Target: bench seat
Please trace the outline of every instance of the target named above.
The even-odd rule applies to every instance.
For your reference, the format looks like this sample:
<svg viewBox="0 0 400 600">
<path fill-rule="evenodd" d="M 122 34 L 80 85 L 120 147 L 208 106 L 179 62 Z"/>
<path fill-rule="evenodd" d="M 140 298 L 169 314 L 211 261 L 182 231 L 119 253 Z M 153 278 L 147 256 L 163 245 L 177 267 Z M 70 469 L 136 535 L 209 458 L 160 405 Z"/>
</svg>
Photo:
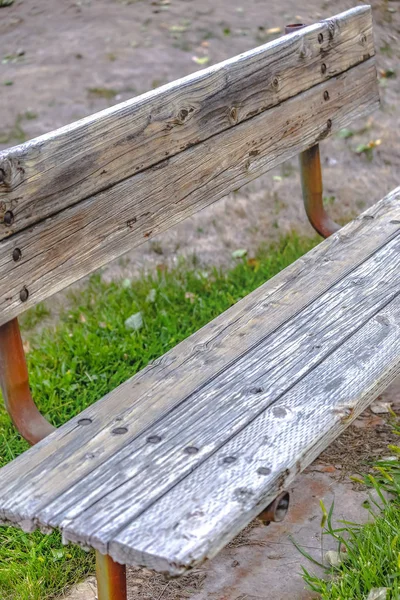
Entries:
<svg viewBox="0 0 400 600">
<path fill-rule="evenodd" d="M 145 369 L 0 470 L 0 517 L 4 523 L 16 524 L 29 531 L 39 527 L 45 531 L 61 528 L 64 539 L 107 553 L 117 562 L 143 566 L 175 576 L 213 556 L 276 497 L 400 372 L 400 187 L 387 197 Z"/>
</svg>

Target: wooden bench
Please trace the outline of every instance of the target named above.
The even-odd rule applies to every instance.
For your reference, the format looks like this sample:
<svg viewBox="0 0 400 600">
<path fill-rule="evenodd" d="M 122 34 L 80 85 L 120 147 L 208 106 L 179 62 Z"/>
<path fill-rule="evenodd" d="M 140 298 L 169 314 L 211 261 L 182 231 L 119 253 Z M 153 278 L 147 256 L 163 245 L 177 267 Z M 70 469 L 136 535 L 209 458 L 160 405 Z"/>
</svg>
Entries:
<svg viewBox="0 0 400 600">
<path fill-rule="evenodd" d="M 65 540 L 96 549 L 99 600 L 126 599 L 125 566 L 133 563 L 176 576 L 213 556 L 260 512 L 265 522 L 281 518 L 287 507 L 286 486 L 400 373 L 400 187 L 341 230 L 323 211 L 318 142 L 379 106 L 370 7 L 362 6 L 287 36 L 0 154 L 2 224 L 0 230 L 0 360 L 3 395 L 12 418 L 21 433 L 35 446 L 0 470 L 0 519 L 27 530 L 60 528 Z M 300 153 L 305 206 L 314 226 L 329 239 L 112 392 L 56 430 L 36 411 L 31 397 L 17 319 L 20 313 L 278 164 Z"/>
</svg>

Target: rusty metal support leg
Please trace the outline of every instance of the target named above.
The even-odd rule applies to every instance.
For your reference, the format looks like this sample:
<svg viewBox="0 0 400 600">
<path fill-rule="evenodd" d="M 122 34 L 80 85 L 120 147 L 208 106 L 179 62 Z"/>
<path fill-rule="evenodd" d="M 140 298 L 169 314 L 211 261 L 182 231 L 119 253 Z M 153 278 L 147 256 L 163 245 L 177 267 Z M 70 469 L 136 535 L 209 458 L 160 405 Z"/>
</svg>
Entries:
<svg viewBox="0 0 400 600">
<path fill-rule="evenodd" d="M 96 561 L 97 595 L 98 600 L 127 600 L 126 571 L 126 567 L 115 562 L 108 556 L 96 552 Z"/>
<path fill-rule="evenodd" d="M 56 429 L 41 415 L 33 401 L 30 390 L 28 374 L 23 346 L 17 317 L 0 327 L 0 382 L 6 408 L 14 425 L 21 435 L 32 445 L 39 441 Z"/>
<path fill-rule="evenodd" d="M 330 236 L 335 232 L 340 229 L 340 226 L 332 220 L 326 212 L 323 203 L 323 194 L 322 177 L 319 148 L 318 144 L 300 154 L 300 162 L 302 186 L 303 198 L 306 213 L 311 224 L 318 233 L 325 238 Z M 291 34 L 305 27 L 305 24 L 300 23 L 290 24 L 285 26 L 285 34 Z"/>
<path fill-rule="evenodd" d="M 33 401 L 30 390 L 28 373 L 18 321 L 17 317 L 0 327 L 0 382 L 6 408 L 17 430 L 33 446 L 56 429 L 41 415 Z M 125 566 L 117 564 L 108 556 L 104 556 L 96 552 L 96 573 L 98 585 L 98 600 L 127 600 L 126 581 L 126 570 Z"/>
<path fill-rule="evenodd" d="M 302 188 L 304 204 L 309 221 L 316 231 L 325 238 L 330 236 L 335 232 L 340 229 L 340 225 L 333 221 L 326 212 L 323 203 L 323 193 L 321 168 L 319 146 L 315 145 L 300 154 L 300 161 Z"/>
</svg>

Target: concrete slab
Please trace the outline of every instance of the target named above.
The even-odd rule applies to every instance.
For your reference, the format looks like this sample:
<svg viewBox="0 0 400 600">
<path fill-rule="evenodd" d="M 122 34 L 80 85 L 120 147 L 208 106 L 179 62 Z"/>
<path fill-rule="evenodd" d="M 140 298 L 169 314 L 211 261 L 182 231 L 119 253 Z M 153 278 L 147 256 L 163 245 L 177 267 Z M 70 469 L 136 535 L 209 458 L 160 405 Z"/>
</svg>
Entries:
<svg viewBox="0 0 400 600">
<path fill-rule="evenodd" d="M 367 493 L 355 491 L 349 483 L 337 483 L 333 473 L 325 473 L 318 470 L 312 470 L 298 477 L 291 490 L 291 505 L 287 518 L 281 523 L 266 527 L 258 525 L 251 530 L 245 540 L 235 541 L 206 566 L 207 575 L 202 591 L 191 596 L 191 600 L 287 600 L 291 598 L 310 600 L 318 597 L 305 589 L 304 583 L 300 575 L 302 564 L 314 572 L 319 568 L 311 564 L 302 556 L 290 540 L 290 535 L 314 558 L 319 561 L 323 560 L 324 553 L 330 549 L 336 549 L 331 540 L 321 534 L 321 511 L 319 503 L 321 498 L 328 509 L 335 502 L 335 520 L 344 518 L 360 522 L 367 518 L 367 512 L 362 506 Z M 325 468 L 317 464 L 313 466 Z"/>
</svg>

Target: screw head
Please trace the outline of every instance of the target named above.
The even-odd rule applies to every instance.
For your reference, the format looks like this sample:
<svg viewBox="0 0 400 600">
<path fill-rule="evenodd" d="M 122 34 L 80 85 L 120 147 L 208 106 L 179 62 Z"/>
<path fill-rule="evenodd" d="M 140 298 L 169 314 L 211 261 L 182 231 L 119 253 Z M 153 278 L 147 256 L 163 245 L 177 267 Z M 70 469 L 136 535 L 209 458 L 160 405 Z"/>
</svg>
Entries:
<svg viewBox="0 0 400 600">
<path fill-rule="evenodd" d="M 329 92 L 326 90 L 323 95 L 325 101 L 329 100 L 330 96 L 329 97 Z"/>
<path fill-rule="evenodd" d="M 327 121 L 327 128 L 330 130 L 332 127 L 332 121 L 333 120 L 329 119 Z"/>
<path fill-rule="evenodd" d="M 12 255 L 13 260 L 16 262 L 21 259 L 22 254 L 21 250 L 18 248 L 14 248 Z"/>
<path fill-rule="evenodd" d="M 326 73 L 327 69 L 327 67 L 325 63 L 322 63 L 321 68 L 321 73 L 324 74 Z"/>
<path fill-rule="evenodd" d="M 13 224 L 14 220 L 14 215 L 12 211 L 9 210 L 5 212 L 3 219 L 4 224 L 7 226 L 9 226 Z"/>
<path fill-rule="evenodd" d="M 318 36 L 318 41 L 321 45 L 324 39 L 324 37 L 322 33 L 321 32 Z"/>
<path fill-rule="evenodd" d="M 22 302 L 26 302 L 27 301 L 29 296 L 29 292 L 25 285 L 20 292 L 20 299 Z"/>
</svg>

